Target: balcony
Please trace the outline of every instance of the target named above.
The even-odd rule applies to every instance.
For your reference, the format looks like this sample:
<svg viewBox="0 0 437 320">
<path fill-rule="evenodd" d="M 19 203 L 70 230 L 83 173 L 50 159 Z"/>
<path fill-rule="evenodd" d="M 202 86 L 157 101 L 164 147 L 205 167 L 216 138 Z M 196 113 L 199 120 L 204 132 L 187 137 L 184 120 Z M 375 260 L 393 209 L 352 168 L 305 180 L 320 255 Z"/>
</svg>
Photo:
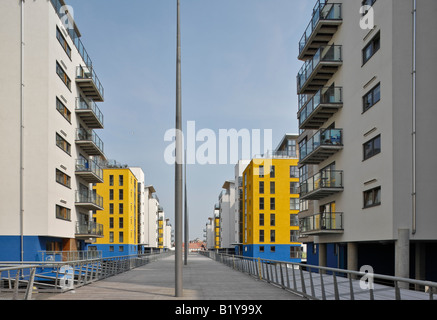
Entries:
<svg viewBox="0 0 437 320">
<path fill-rule="evenodd" d="M 312 58 L 304 63 L 297 76 L 297 90 L 298 94 L 313 94 L 320 90 L 333 76 L 342 64 L 342 45 L 331 45 L 329 46 L 321 46 Z"/>
<path fill-rule="evenodd" d="M 299 152 L 299 165 L 303 165 L 308 164 L 315 165 L 319 164 L 333 155 L 343 148 L 343 139 L 342 129 L 321 129 L 315 134 L 304 144 L 300 147 Z"/>
<path fill-rule="evenodd" d="M 299 96 L 299 107 L 298 116 L 300 129 L 320 129 L 323 124 L 336 113 L 339 109 L 343 107 L 342 92 L 342 87 L 324 87 L 314 94 L 304 94 Z"/>
<path fill-rule="evenodd" d="M 83 223 L 81 222 L 77 222 L 76 225 L 76 229 L 75 234 L 76 238 L 101 238 L 104 236 L 103 231 L 103 225 L 98 223 L 92 222 L 87 222 Z"/>
<path fill-rule="evenodd" d="M 104 100 L 104 90 L 92 66 L 78 66 L 76 70 L 76 83 L 86 97 L 94 101 L 101 102 Z"/>
<path fill-rule="evenodd" d="M 343 191 L 343 171 L 331 170 L 323 170 L 318 173 L 300 184 L 300 200 L 319 200 L 326 197 Z"/>
<path fill-rule="evenodd" d="M 299 230 L 301 235 L 315 235 L 332 234 L 336 234 L 343 233 L 343 213 L 333 212 L 335 213 L 320 213 L 299 219 L 300 226 Z"/>
<path fill-rule="evenodd" d="M 96 156 L 104 156 L 103 148 L 104 144 L 97 134 L 92 130 L 87 130 L 82 128 L 76 129 L 76 138 L 75 143 L 79 146 L 89 155 Z"/>
<path fill-rule="evenodd" d="M 76 191 L 76 196 L 75 205 L 85 209 L 88 210 L 103 210 L 103 199 L 100 195 L 96 194 L 92 191 L 88 191 L 84 192 Z"/>
<path fill-rule="evenodd" d="M 79 96 L 76 100 L 76 110 L 75 108 L 76 113 L 90 129 L 103 129 L 103 114 L 97 106 L 97 105 L 94 101 L 89 99 L 85 99 Z"/>
<path fill-rule="evenodd" d="M 76 160 L 75 170 L 75 174 L 83 179 L 87 182 L 90 183 L 103 183 L 103 172 L 102 168 L 100 168 L 95 160 L 79 159 Z"/>
<path fill-rule="evenodd" d="M 326 0 L 318 0 L 313 10 L 313 14 L 311 20 L 306 29 L 299 43 L 299 52 L 298 59 L 302 60 L 306 60 L 312 57 L 320 46 L 325 45 L 330 41 L 340 25 L 342 24 L 342 4 L 338 3 L 326 3 Z"/>
</svg>

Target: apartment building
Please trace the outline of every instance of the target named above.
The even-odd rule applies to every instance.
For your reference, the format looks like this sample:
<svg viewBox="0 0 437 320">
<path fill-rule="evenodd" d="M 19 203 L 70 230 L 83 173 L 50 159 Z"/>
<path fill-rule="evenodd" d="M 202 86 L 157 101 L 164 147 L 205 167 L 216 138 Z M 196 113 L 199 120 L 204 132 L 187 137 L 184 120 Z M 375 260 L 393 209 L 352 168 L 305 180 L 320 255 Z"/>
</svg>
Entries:
<svg viewBox="0 0 437 320">
<path fill-rule="evenodd" d="M 91 59 L 86 50 L 78 27 L 64 9 L 65 2 L 61 0 L 45 1 L 0 1 L 0 17 L 2 24 L 0 31 L 0 59 L 4 62 L 1 75 L 0 99 L 1 113 L 0 120 L 1 148 L 4 152 L 0 163 L 4 170 L 0 186 L 0 260 L 16 261 L 20 260 L 31 261 L 40 260 L 43 253 L 55 251 L 79 251 L 84 249 L 88 241 L 102 236 L 102 226 L 93 222 L 92 210 L 103 210 L 102 196 L 93 192 L 91 184 L 103 182 L 103 173 L 98 164 L 99 159 L 105 158 L 104 145 L 96 132 L 104 126 L 103 114 L 100 110 L 100 104 L 104 99 L 104 89 L 98 78 Z"/>
<path fill-rule="evenodd" d="M 94 189 L 97 193 L 103 195 L 103 210 L 97 210 L 94 218 L 97 223 L 103 225 L 104 234 L 102 238 L 96 239 L 96 242 L 89 247 L 102 252 L 103 257 L 130 255 L 138 253 L 138 212 L 137 208 L 138 204 L 138 181 L 135 175 L 130 169 L 123 166 L 114 166 L 112 167 L 103 169 L 104 182 L 95 184 Z"/>
<path fill-rule="evenodd" d="M 242 205 L 243 197 L 242 178 L 244 170 L 250 162 L 250 160 L 239 160 L 236 164 L 234 168 L 234 181 L 235 181 L 234 185 L 235 191 L 234 190 L 235 198 L 234 211 L 235 211 L 234 215 L 235 219 L 235 229 L 237 233 L 237 241 L 235 247 L 235 254 L 241 255 L 242 251 L 243 235 L 243 203 Z"/>
<path fill-rule="evenodd" d="M 437 121 L 437 112 L 432 94 L 437 70 L 435 55 L 437 47 L 437 2 L 430 0 L 419 1 L 409 0 L 338 0 L 316 2 L 313 13 L 298 45 L 298 58 L 304 62 L 297 76 L 299 139 L 300 210 L 299 214 L 301 241 L 308 245 L 308 264 L 359 270 L 362 265 L 370 265 L 376 273 L 421 279 L 436 280 L 435 266 L 437 262 L 435 255 L 437 235 L 437 217 L 434 212 L 437 175 L 435 168 L 437 154 L 431 129 Z"/>
<path fill-rule="evenodd" d="M 298 187 L 299 183 L 298 172 L 298 160 L 296 150 L 296 143 L 297 135 L 286 135 L 276 150 L 264 155 L 254 157 L 243 172 L 242 186 L 243 190 L 243 242 L 242 255 L 245 256 L 284 261 L 301 262 L 301 244 L 298 239 L 299 231 L 298 219 L 299 205 Z"/>
<path fill-rule="evenodd" d="M 219 208 L 220 230 L 220 248 L 222 252 L 231 253 L 235 253 L 235 246 L 238 240 L 238 233 L 236 229 L 237 225 L 235 219 L 235 193 L 234 181 L 228 180 L 224 182 L 222 187 L 223 189 L 219 196 L 219 203 L 218 201 Z"/>
</svg>

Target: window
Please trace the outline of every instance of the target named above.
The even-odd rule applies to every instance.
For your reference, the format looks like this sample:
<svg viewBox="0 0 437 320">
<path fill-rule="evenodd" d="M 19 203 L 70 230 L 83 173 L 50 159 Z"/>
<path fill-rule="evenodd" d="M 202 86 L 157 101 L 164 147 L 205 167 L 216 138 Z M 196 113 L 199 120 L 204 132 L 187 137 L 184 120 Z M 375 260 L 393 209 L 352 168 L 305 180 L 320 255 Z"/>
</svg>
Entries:
<svg viewBox="0 0 437 320">
<path fill-rule="evenodd" d="M 308 200 L 300 200 L 299 203 L 300 201 L 300 205 L 299 210 L 302 211 L 308 210 Z"/>
<path fill-rule="evenodd" d="M 109 228 L 112 228 L 110 229 L 114 228 L 114 224 L 113 217 L 110 217 L 109 222 Z"/>
<path fill-rule="evenodd" d="M 71 155 L 71 145 L 63 138 L 57 133 L 56 134 L 56 145 L 68 154 Z"/>
<path fill-rule="evenodd" d="M 273 165 L 271 166 L 270 167 L 270 177 L 273 178 L 275 177 L 275 166 Z"/>
<path fill-rule="evenodd" d="M 298 178 L 299 176 L 299 170 L 297 166 L 290 166 L 290 178 Z"/>
<path fill-rule="evenodd" d="M 56 99 L 56 108 L 61 114 L 65 119 L 71 123 L 71 113 L 63 103 L 57 98 Z"/>
<path fill-rule="evenodd" d="M 308 178 L 308 169 L 307 165 L 305 165 L 300 168 L 299 169 L 299 179 L 300 183 L 301 183 L 307 180 Z"/>
<path fill-rule="evenodd" d="M 299 210 L 299 198 L 290 198 L 290 210 Z"/>
<path fill-rule="evenodd" d="M 56 29 L 56 36 L 59 42 L 70 59 L 71 59 L 71 49 L 67 42 L 65 38 L 62 34 L 58 27 Z"/>
<path fill-rule="evenodd" d="M 123 214 L 123 208 L 124 210 L 123 206 L 123 203 L 119 203 L 119 214 Z"/>
<path fill-rule="evenodd" d="M 259 167 L 259 177 L 262 178 L 264 177 L 264 167 L 265 166 L 261 165 Z"/>
<path fill-rule="evenodd" d="M 109 200 L 114 200 L 114 191 L 115 190 L 111 189 L 109 191 Z"/>
<path fill-rule="evenodd" d="M 264 183 L 263 181 L 259 181 L 259 193 L 262 194 L 264 193 Z"/>
<path fill-rule="evenodd" d="M 122 231 L 120 231 L 119 234 L 119 243 L 123 243 L 124 241 L 124 235 Z"/>
<path fill-rule="evenodd" d="M 363 66 L 380 48 L 380 34 L 378 31 L 378 34 L 371 40 L 370 41 L 362 51 L 363 61 Z"/>
<path fill-rule="evenodd" d="M 271 246 L 270 248 L 270 252 L 275 252 L 275 246 Z"/>
<path fill-rule="evenodd" d="M 290 226 L 298 226 L 299 224 L 298 215 L 296 214 L 290 214 Z"/>
<path fill-rule="evenodd" d="M 259 224 L 260 226 L 264 226 L 264 215 L 265 214 L 261 213 L 259 215 Z"/>
<path fill-rule="evenodd" d="M 270 242 L 275 242 L 275 230 L 270 230 Z"/>
<path fill-rule="evenodd" d="M 56 62 L 56 72 L 60 78 L 71 92 L 71 81 L 69 77 L 68 77 L 66 73 L 62 68 L 58 62 Z"/>
<path fill-rule="evenodd" d="M 272 181 L 270 183 L 270 192 L 271 194 L 275 194 L 275 183 L 276 182 Z"/>
<path fill-rule="evenodd" d="M 375 87 L 370 90 L 363 98 L 363 113 L 365 112 L 376 104 L 380 99 L 380 83 L 378 83 Z"/>
<path fill-rule="evenodd" d="M 123 175 L 119 175 L 119 186 L 123 186 Z"/>
<path fill-rule="evenodd" d="M 362 6 L 366 5 L 370 6 L 374 6 L 372 5 L 377 1 L 375 0 L 362 0 Z"/>
<path fill-rule="evenodd" d="M 299 183 L 297 182 L 290 182 L 290 194 L 298 194 L 299 192 Z"/>
<path fill-rule="evenodd" d="M 112 243 L 114 242 L 114 232 L 110 231 L 109 234 L 109 242 Z"/>
<path fill-rule="evenodd" d="M 56 181 L 61 184 L 65 186 L 70 188 L 71 186 L 71 180 L 70 176 L 67 175 L 61 171 L 57 169 L 56 170 Z"/>
<path fill-rule="evenodd" d="M 114 185 L 114 177 L 115 176 L 111 175 L 109 177 L 109 185 L 112 186 Z"/>
<path fill-rule="evenodd" d="M 259 252 L 264 252 L 264 246 L 260 246 L 259 248 Z"/>
<path fill-rule="evenodd" d="M 298 230 L 290 230 L 290 242 L 298 242 L 299 233 Z"/>
<path fill-rule="evenodd" d="M 275 198 L 270 198 L 270 210 L 275 210 Z"/>
<path fill-rule="evenodd" d="M 378 136 L 363 144 L 363 160 L 366 160 L 381 152 L 381 138 L 379 134 Z"/>
<path fill-rule="evenodd" d="M 290 249 L 290 258 L 299 258 L 301 257 L 300 252 L 301 252 L 301 248 L 296 246 L 291 246 Z"/>
<path fill-rule="evenodd" d="M 261 197 L 259 199 L 259 210 L 264 210 L 264 199 L 265 198 Z"/>
<path fill-rule="evenodd" d="M 270 226 L 275 226 L 275 214 L 270 214 Z"/>
<path fill-rule="evenodd" d="M 119 220 L 119 228 L 123 228 L 124 224 L 123 223 L 123 217 L 120 217 Z"/>
<path fill-rule="evenodd" d="M 264 230 L 260 230 L 259 233 L 259 242 L 264 242 Z"/>
<path fill-rule="evenodd" d="M 59 205 L 56 205 L 56 218 L 58 219 L 67 220 L 71 220 L 71 209 L 66 208 Z"/>
<path fill-rule="evenodd" d="M 381 204 L 381 187 L 379 187 L 369 190 L 363 192 L 364 202 L 364 208 L 366 208 L 379 205 Z"/>
<path fill-rule="evenodd" d="M 114 213 L 114 205 L 115 204 L 111 203 L 109 205 L 109 213 L 112 214 Z"/>
<path fill-rule="evenodd" d="M 119 200 L 123 200 L 123 189 L 119 189 Z"/>
</svg>

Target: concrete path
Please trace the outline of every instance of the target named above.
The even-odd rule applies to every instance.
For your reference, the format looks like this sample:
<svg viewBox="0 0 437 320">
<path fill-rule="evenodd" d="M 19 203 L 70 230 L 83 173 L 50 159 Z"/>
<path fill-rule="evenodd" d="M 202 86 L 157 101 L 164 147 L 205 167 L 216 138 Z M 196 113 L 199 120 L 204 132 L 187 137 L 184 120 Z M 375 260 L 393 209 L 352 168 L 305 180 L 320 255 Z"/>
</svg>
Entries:
<svg viewBox="0 0 437 320">
<path fill-rule="evenodd" d="M 196 254 L 189 254 L 188 259 L 188 265 L 183 265 L 183 297 L 174 297 L 175 274 L 174 270 L 175 264 L 173 255 L 121 274 L 60 294 L 35 294 L 32 298 L 40 300 L 307 300 L 299 296 L 230 268 L 209 258 Z"/>
</svg>

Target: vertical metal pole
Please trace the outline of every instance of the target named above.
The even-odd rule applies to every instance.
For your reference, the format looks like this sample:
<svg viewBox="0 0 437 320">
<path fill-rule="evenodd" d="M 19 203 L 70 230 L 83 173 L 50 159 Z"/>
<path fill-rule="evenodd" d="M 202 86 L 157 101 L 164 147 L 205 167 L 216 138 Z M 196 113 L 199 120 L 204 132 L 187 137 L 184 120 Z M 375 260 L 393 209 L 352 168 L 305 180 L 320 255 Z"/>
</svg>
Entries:
<svg viewBox="0 0 437 320">
<path fill-rule="evenodd" d="M 184 264 L 187 265 L 189 248 L 189 239 L 188 222 L 188 218 L 187 197 L 187 188 L 186 171 L 187 173 L 186 166 L 186 150 L 185 148 L 185 153 L 184 168 L 185 166 L 184 175 L 184 186 L 185 184 L 184 193 L 184 221 L 184 235 L 185 239 L 184 240 L 185 244 L 184 249 Z"/>
<path fill-rule="evenodd" d="M 21 62 L 20 71 L 20 132 L 20 257 L 21 261 L 24 261 L 24 45 L 25 47 L 24 38 L 24 8 L 25 0 L 22 0 L 21 3 L 21 47 L 20 58 Z"/>
<path fill-rule="evenodd" d="M 181 111 L 181 52 L 180 29 L 180 1 L 177 0 L 177 56 L 176 79 L 176 148 L 175 179 L 175 297 L 182 297 L 182 160 L 182 144 Z"/>
</svg>

